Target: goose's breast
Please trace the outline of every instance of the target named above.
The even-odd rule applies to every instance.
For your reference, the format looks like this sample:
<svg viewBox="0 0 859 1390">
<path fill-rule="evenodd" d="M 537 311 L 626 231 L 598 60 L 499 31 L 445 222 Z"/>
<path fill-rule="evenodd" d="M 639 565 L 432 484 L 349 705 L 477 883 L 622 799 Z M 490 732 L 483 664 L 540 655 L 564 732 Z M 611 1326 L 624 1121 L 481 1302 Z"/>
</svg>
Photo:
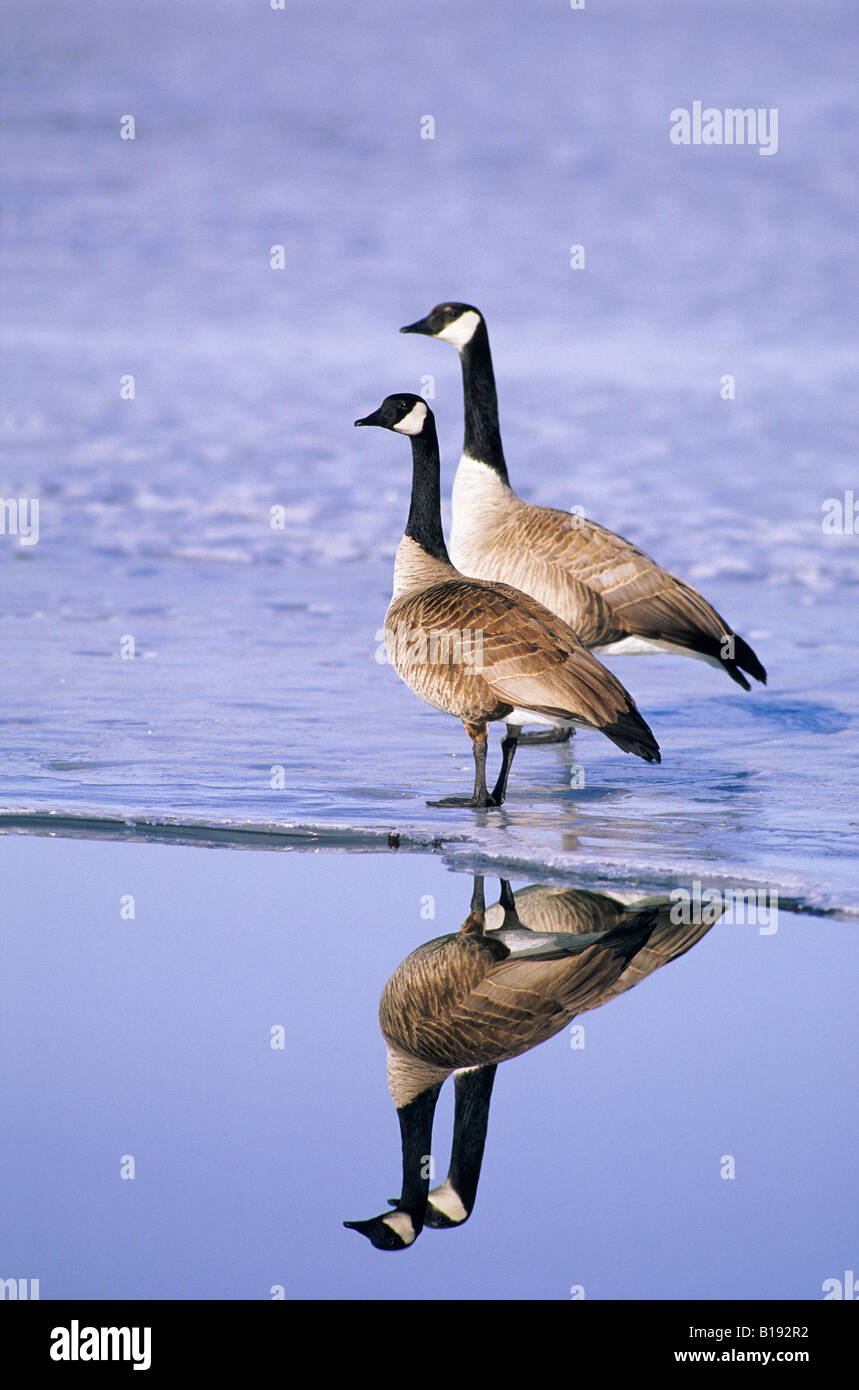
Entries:
<svg viewBox="0 0 859 1390">
<path fill-rule="evenodd" d="M 456 613 L 451 613 L 451 622 L 428 620 L 419 603 L 393 603 L 385 619 L 385 639 L 388 658 L 400 677 L 411 690 L 432 707 L 475 724 L 501 718 L 512 707 L 495 696 L 481 671 L 483 657 L 481 632 L 470 624 L 461 627 L 456 624 Z"/>
</svg>

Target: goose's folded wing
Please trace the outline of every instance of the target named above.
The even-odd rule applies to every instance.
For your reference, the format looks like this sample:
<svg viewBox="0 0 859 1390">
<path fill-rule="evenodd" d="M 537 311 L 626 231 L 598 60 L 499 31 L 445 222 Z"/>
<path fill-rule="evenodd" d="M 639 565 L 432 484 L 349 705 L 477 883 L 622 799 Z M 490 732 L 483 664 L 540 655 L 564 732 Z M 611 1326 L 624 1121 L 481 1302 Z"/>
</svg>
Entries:
<svg viewBox="0 0 859 1390">
<path fill-rule="evenodd" d="M 705 936 L 717 919 L 715 913 L 712 921 L 676 925 L 670 921 L 670 905 L 664 905 L 657 910 L 656 924 L 646 943 L 629 962 L 608 995 L 612 998 L 634 986 L 656 970 L 685 954 Z M 635 921 L 633 915 L 627 920 Z"/>
<path fill-rule="evenodd" d="M 729 625 L 695 589 L 657 564 L 651 557 L 630 541 L 589 520 L 550 508 L 529 507 L 527 517 L 528 538 L 537 562 L 555 562 L 574 574 L 576 580 L 596 591 L 609 603 L 612 611 L 631 632 L 683 644 L 683 638 L 698 632 L 720 640 L 733 632 Z"/>
<path fill-rule="evenodd" d="M 549 959 L 509 959 L 496 966 L 451 1012 L 458 1036 L 471 1045 L 475 1053 L 489 1060 L 498 1056 L 513 1056 L 554 1035 L 577 1013 L 597 1007 L 609 994 L 625 967 L 624 959 L 609 949 L 594 944 L 572 957 Z"/>
</svg>

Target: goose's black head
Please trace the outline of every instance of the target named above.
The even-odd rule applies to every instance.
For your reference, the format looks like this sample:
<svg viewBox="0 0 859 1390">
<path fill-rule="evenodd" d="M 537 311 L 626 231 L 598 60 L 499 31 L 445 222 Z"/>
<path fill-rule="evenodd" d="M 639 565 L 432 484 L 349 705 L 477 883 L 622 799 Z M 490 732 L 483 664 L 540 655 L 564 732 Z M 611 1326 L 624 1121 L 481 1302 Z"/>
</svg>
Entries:
<svg viewBox="0 0 859 1390">
<path fill-rule="evenodd" d="M 401 333 L 414 333 L 444 339 L 460 349 L 469 343 L 482 320 L 482 315 L 473 305 L 457 302 L 444 302 L 434 307 L 425 318 L 400 329 Z"/>
<path fill-rule="evenodd" d="M 407 435 L 414 436 L 421 434 L 427 421 L 433 421 L 432 412 L 424 400 L 419 396 L 408 393 L 387 396 L 382 404 L 376 411 L 364 418 L 354 421 L 356 426 L 367 426 L 374 425 Z"/>
</svg>

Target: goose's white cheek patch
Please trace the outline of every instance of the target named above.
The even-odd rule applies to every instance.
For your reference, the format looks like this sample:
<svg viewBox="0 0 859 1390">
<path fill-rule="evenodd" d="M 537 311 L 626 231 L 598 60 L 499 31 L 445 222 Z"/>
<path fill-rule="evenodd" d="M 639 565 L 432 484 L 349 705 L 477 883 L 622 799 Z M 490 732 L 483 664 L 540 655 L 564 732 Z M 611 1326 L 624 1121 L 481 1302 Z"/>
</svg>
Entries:
<svg viewBox="0 0 859 1390">
<path fill-rule="evenodd" d="M 412 1244 L 416 1238 L 414 1226 L 408 1213 L 399 1210 L 383 1217 L 383 1223 L 396 1233 L 406 1246 Z"/>
<path fill-rule="evenodd" d="M 480 315 L 469 309 L 435 336 L 454 345 L 459 348 L 467 344 L 473 336 L 480 321 Z"/>
<path fill-rule="evenodd" d="M 392 428 L 396 431 L 409 435 L 416 435 L 421 432 L 428 413 L 428 407 L 422 402 L 418 402 L 406 416 Z"/>
<path fill-rule="evenodd" d="M 439 1210 L 452 1221 L 456 1223 L 462 1223 L 468 1216 L 468 1212 L 458 1194 L 447 1179 L 441 1186 L 431 1191 L 429 1198 L 433 1206 Z"/>
</svg>

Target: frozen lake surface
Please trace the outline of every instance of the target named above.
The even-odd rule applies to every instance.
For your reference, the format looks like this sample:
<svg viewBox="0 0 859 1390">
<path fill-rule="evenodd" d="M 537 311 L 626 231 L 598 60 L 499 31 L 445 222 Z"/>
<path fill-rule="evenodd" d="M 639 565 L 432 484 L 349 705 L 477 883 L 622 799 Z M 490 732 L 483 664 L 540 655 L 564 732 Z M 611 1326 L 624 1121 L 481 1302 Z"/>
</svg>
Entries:
<svg viewBox="0 0 859 1390">
<path fill-rule="evenodd" d="M 454 841 L 448 852 L 654 887 L 696 878 L 765 884 L 805 907 L 859 911 L 855 642 L 859 536 L 823 533 L 823 502 L 856 485 L 851 291 L 856 215 L 846 112 L 855 74 L 843 36 L 848 7 L 762 4 L 635 11 L 607 4 L 599 17 L 548 6 L 523 22 L 515 4 L 439 5 L 431 25 L 417 5 L 421 62 L 405 65 L 389 6 L 295 5 L 134 6 L 71 1 L 42 25 L 37 7 L 13 21 L 7 174 L 17 186 L 8 217 L 1 497 L 40 499 L 39 543 L 1 535 L 3 671 L 0 713 L 4 803 L 9 813 L 141 818 Z M 481 817 L 424 804 L 470 784 L 471 752 L 459 724 L 422 706 L 374 656 L 408 504 L 409 454 L 402 440 L 356 433 L 351 423 L 394 389 L 425 389 L 433 376 L 448 493 L 462 430 L 458 363 L 450 347 L 395 332 L 447 295 L 477 302 L 490 322 L 511 480 L 528 499 L 584 509 L 699 587 L 761 654 L 771 683 L 746 696 L 717 671 L 683 659 L 631 658 L 612 661 L 661 742 L 664 765 L 651 769 L 587 734 L 572 749 L 519 751 L 504 812 Z M 781 112 L 780 149 L 676 147 L 668 140 L 670 110 L 697 97 L 728 105 L 740 95 Z M 586 246 L 586 270 L 570 270 L 570 245 Z M 135 114 L 135 140 L 119 139 L 122 114 Z M 585 768 L 585 787 L 570 789 L 571 760 Z M 419 138 L 423 114 L 434 114 L 436 139 Z M 735 377 L 735 400 L 721 398 L 724 374 Z M 131 374 L 135 399 L 121 399 L 120 379 Z M 284 246 L 284 270 L 270 267 L 273 246 Z"/>
</svg>

